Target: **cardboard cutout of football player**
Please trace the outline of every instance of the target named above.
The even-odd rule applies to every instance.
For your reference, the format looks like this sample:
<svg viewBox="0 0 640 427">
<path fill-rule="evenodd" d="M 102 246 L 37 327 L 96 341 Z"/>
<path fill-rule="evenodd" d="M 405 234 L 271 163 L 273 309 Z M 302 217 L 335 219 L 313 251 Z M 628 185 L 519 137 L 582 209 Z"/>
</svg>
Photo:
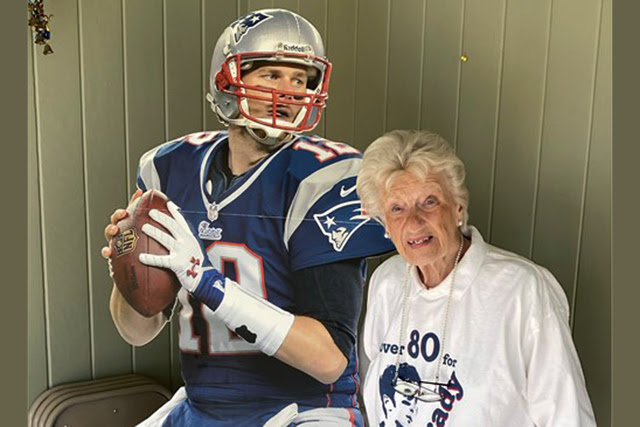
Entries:
<svg viewBox="0 0 640 427">
<path fill-rule="evenodd" d="M 331 65 L 325 57 L 323 43 L 317 30 L 303 17 L 283 9 L 255 11 L 233 22 L 222 34 L 215 47 L 211 64 L 209 102 L 220 121 L 228 126 L 228 131 L 195 133 L 160 145 L 141 157 L 138 172 L 138 190 L 157 189 L 168 196 L 172 217 L 152 210 L 150 215 L 170 232 L 145 225 L 143 231 L 164 245 L 171 253 L 167 256 L 141 255 L 142 263 L 173 269 L 181 283 L 178 309 L 182 375 L 185 383 L 171 401 L 141 425 L 255 426 L 260 425 L 363 425 L 356 394 L 359 387 L 356 350 L 356 332 L 365 275 L 364 258 L 393 250 L 381 227 L 361 213 L 354 185 L 361 161 L 360 152 L 346 144 L 300 134 L 315 127 L 325 106 Z M 159 334 L 171 315 L 170 308 L 152 318 L 143 318 L 128 305 L 114 285 L 111 301 L 112 318 L 125 341 L 142 346 Z M 118 233 L 117 221 L 127 214 L 117 209 L 104 233 L 108 240 Z"/>
</svg>

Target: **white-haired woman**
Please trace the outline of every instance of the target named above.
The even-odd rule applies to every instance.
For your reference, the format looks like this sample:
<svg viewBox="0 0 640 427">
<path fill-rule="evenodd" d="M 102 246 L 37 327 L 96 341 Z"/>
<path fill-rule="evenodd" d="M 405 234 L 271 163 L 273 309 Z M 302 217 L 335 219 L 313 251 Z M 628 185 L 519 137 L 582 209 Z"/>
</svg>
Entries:
<svg viewBox="0 0 640 427">
<path fill-rule="evenodd" d="M 365 152 L 356 187 L 365 212 L 383 223 L 399 254 L 386 261 L 372 274 L 364 330 L 364 350 L 370 362 L 363 389 L 366 412 L 371 426 L 488 426 L 495 427 L 564 426 L 586 427 L 596 425 L 568 322 L 568 303 L 562 289 L 549 271 L 527 259 L 485 243 L 477 229 L 467 224 L 468 193 L 465 184 L 465 167 L 443 137 L 424 131 L 393 131 L 374 141 Z"/>
</svg>

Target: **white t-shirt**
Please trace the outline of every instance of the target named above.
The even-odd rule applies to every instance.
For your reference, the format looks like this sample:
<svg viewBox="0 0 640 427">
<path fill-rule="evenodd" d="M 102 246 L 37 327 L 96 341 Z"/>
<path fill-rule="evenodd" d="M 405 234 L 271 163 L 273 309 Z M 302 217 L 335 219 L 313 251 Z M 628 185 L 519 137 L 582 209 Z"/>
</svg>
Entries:
<svg viewBox="0 0 640 427">
<path fill-rule="evenodd" d="M 527 259 L 485 243 L 476 228 L 470 226 L 472 243 L 458 266 L 448 313 L 446 340 L 442 337 L 452 274 L 436 287 L 429 291 L 420 284 L 416 266 L 409 268 L 399 255 L 389 259 L 374 272 L 371 280 L 363 335 L 365 352 L 370 361 L 363 388 L 364 403 L 370 426 L 534 427 L 587 427 L 596 425 L 568 322 L 568 304 L 562 288 L 549 271 Z M 435 402 L 427 402 L 397 393 L 392 385 L 397 361 L 399 365 L 399 377 L 415 390 L 420 381 L 434 381 L 440 363 L 439 381 L 443 386 L 436 386 Z M 403 286 L 407 281 L 406 326 L 403 338 L 399 339 L 403 306 Z M 422 383 L 420 390 L 434 386 Z"/>
</svg>

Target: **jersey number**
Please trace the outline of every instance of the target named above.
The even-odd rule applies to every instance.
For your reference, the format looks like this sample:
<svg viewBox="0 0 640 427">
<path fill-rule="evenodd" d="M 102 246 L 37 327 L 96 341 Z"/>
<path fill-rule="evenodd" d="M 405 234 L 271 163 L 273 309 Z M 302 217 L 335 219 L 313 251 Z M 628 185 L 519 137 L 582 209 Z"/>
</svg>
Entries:
<svg viewBox="0 0 640 427">
<path fill-rule="evenodd" d="M 244 245 L 226 242 L 216 242 L 208 249 L 208 256 L 213 266 L 223 274 L 225 265 L 234 264 L 236 273 L 236 281 L 240 286 L 266 298 L 266 291 L 264 281 L 263 259 Z M 199 304 L 199 308 L 206 325 L 206 334 L 205 338 L 208 345 L 208 354 L 213 355 L 227 355 L 251 352 L 258 352 L 255 347 L 233 334 L 220 320 L 215 317 L 213 311 L 203 304 Z M 200 337 L 194 333 L 193 322 L 194 310 L 188 299 L 188 294 L 183 288 L 178 295 L 181 305 L 179 320 L 179 345 L 182 352 L 200 354 Z"/>
<path fill-rule="evenodd" d="M 316 140 L 312 138 L 310 139 L 318 144 L 313 144 L 303 141 L 296 142 L 293 146 L 293 150 L 303 150 L 312 152 L 317 160 L 321 163 L 344 154 L 359 154 L 360 152 L 356 149 L 348 145 L 343 143 L 324 140 Z"/>
</svg>

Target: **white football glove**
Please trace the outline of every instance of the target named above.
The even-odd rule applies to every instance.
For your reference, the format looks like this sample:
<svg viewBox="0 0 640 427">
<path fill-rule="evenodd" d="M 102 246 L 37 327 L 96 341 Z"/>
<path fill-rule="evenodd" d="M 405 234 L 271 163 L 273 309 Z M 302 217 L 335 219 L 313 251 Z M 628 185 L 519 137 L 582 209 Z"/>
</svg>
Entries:
<svg viewBox="0 0 640 427">
<path fill-rule="evenodd" d="M 149 212 L 149 216 L 167 229 L 170 235 L 149 224 L 143 224 L 142 231 L 160 243 L 169 251 L 169 255 L 140 254 L 139 258 L 142 263 L 157 267 L 167 268 L 173 271 L 184 288 L 216 313 L 219 319 L 231 330 L 266 354 L 271 356 L 275 354 L 282 344 L 294 322 L 294 316 L 262 298 L 244 289 L 237 283 L 225 278 L 219 271 L 212 267 L 202 268 L 205 256 L 201 247 L 178 208 L 173 202 L 168 202 L 168 208 L 173 218 L 155 209 Z"/>
<path fill-rule="evenodd" d="M 146 265 L 170 269 L 175 273 L 180 283 L 187 291 L 192 292 L 198 287 L 202 278 L 205 256 L 197 239 L 193 234 L 187 222 L 180 212 L 177 205 L 169 201 L 167 205 L 172 217 L 156 209 L 150 211 L 149 216 L 167 229 L 171 234 L 167 233 L 148 223 L 142 226 L 142 231 L 157 241 L 169 251 L 169 255 L 140 254 L 139 260 Z"/>
</svg>

